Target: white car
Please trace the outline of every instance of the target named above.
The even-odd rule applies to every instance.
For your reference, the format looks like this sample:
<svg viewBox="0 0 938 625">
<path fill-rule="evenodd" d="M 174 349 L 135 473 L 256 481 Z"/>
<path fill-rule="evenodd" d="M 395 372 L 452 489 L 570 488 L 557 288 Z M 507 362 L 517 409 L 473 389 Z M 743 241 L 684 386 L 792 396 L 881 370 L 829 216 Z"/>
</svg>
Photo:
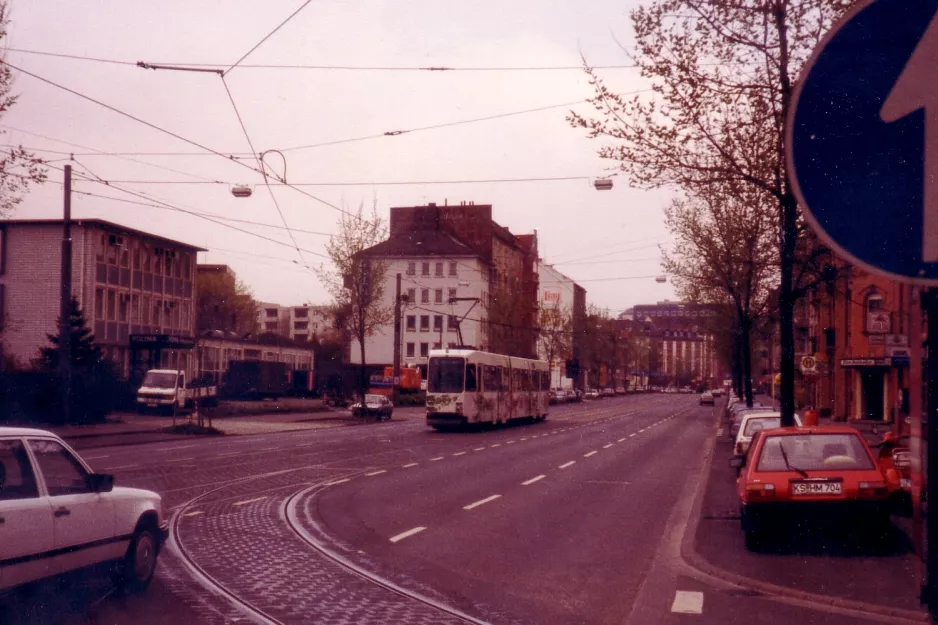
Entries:
<svg viewBox="0 0 938 625">
<path fill-rule="evenodd" d="M 93 472 L 87 464 L 56 435 L 39 429 L 0 427 L 0 591 L 13 588 L 36 580 L 103 563 L 114 562 L 118 579 L 129 589 L 137 591 L 145 589 L 153 576 L 159 552 L 167 536 L 168 525 L 163 516 L 161 496 L 151 491 L 113 486 L 114 476 Z"/>
<path fill-rule="evenodd" d="M 735 439 L 734 450 L 734 455 L 741 456 L 745 456 L 748 452 L 752 439 L 756 432 L 766 430 L 777 428 L 781 426 L 781 416 L 779 412 L 750 412 L 743 417 L 741 422 L 739 431 Z M 796 426 L 802 426 L 800 416 L 796 414 L 795 419 Z"/>
</svg>

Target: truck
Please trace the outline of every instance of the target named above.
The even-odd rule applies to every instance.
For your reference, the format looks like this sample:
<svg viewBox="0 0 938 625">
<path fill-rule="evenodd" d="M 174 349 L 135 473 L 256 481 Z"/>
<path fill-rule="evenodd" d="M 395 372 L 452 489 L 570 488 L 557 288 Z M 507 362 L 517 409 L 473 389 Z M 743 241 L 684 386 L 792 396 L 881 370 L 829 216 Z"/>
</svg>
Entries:
<svg viewBox="0 0 938 625">
<path fill-rule="evenodd" d="M 291 382 L 289 378 L 287 364 L 282 362 L 246 360 L 230 361 L 223 388 L 224 393 L 227 397 L 245 399 L 256 399 L 271 398 L 276 399 L 289 393 L 291 389 Z"/>
<path fill-rule="evenodd" d="M 421 372 L 419 368 L 413 367 L 401 367 L 399 379 L 396 386 L 399 393 L 404 394 L 414 394 L 418 393 L 422 390 L 421 381 Z M 395 380 L 392 366 L 386 366 L 383 371 L 383 375 L 370 375 L 369 393 L 391 396 L 395 387 Z"/>
<path fill-rule="evenodd" d="M 187 383 L 187 375 L 185 371 L 175 370 L 154 369 L 147 372 L 137 392 L 136 401 L 138 412 L 144 414 L 150 409 L 171 413 L 188 409 L 193 407 L 197 401 L 202 405 L 213 405 L 217 403 L 217 386 L 209 380 L 194 380 Z"/>
</svg>

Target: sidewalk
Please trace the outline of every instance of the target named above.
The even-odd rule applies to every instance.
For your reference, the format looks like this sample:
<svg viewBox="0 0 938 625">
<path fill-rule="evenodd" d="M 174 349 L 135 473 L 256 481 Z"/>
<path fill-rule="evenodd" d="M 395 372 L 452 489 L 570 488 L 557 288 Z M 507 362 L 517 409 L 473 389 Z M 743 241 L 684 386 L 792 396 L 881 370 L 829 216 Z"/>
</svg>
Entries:
<svg viewBox="0 0 938 625">
<path fill-rule="evenodd" d="M 735 471 L 728 466 L 733 444 L 726 435 L 723 422 L 715 445 L 693 547 L 693 558 L 702 570 L 721 578 L 763 592 L 793 596 L 815 601 L 820 594 L 827 603 L 850 605 L 880 614 L 900 614 L 907 617 L 926 614 L 919 602 L 919 566 L 910 541 L 905 532 L 896 526 L 890 538 L 879 545 L 854 545 L 838 536 L 797 535 L 791 545 L 763 553 L 751 553 L 745 547 L 740 526 L 738 497 L 735 490 Z M 898 526 L 907 520 L 894 519 Z"/>
</svg>

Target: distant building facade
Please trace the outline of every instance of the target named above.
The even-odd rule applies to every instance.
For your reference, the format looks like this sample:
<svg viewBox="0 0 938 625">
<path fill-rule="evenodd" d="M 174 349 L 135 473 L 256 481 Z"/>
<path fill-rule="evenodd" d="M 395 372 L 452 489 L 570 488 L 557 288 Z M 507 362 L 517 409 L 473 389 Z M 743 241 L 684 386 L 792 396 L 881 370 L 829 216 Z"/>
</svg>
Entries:
<svg viewBox="0 0 938 625">
<path fill-rule="evenodd" d="M 648 372 L 652 375 L 664 375 L 671 379 L 722 380 L 724 373 L 717 358 L 711 322 L 719 313 L 713 306 L 664 300 L 655 304 L 636 305 L 630 312 L 632 324 L 642 326 L 644 336 L 651 340 L 651 349 L 656 350 L 656 357 L 652 359 L 657 365 L 657 370 Z"/>
<path fill-rule="evenodd" d="M 322 307 L 306 305 L 294 306 L 284 306 L 272 303 L 261 302 L 258 307 L 258 323 L 259 331 L 263 333 L 275 333 L 289 338 L 298 342 L 308 342 L 317 336 L 322 337 L 326 336 L 333 337 L 337 334 L 335 326 L 335 316 Z"/>
<path fill-rule="evenodd" d="M 563 274 L 551 265 L 539 259 L 538 264 L 538 298 L 539 310 L 556 307 L 570 317 L 570 349 L 568 353 L 554 355 L 554 360 L 550 363 L 551 381 L 551 388 L 582 388 L 583 385 L 575 368 L 573 377 L 567 377 L 566 361 L 571 360 L 578 364 L 582 349 L 583 333 L 576 330 L 585 324 L 586 312 L 586 291 L 572 279 Z M 548 356 L 543 342 L 538 340 L 538 357 L 546 360 Z"/>
</svg>

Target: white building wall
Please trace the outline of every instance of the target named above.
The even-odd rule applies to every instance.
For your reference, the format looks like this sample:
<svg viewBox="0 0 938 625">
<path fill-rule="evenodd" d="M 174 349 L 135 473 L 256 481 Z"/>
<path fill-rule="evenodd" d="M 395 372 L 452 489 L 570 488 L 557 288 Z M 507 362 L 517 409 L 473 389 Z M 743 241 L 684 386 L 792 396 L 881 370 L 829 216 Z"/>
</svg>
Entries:
<svg viewBox="0 0 938 625">
<path fill-rule="evenodd" d="M 572 316 L 575 282 L 549 265 L 543 262 L 538 262 L 538 301 L 540 309 L 558 306 Z M 564 358 L 555 357 L 555 361 L 551 365 L 551 388 L 561 388 L 568 389 L 573 388 L 574 380 L 563 375 L 565 373 Z M 547 360 L 547 354 L 540 339 L 537 345 L 539 359 Z"/>
<path fill-rule="evenodd" d="M 488 298 L 488 267 L 476 257 L 416 257 L 390 261 L 384 288 L 382 305 L 393 308 L 396 274 L 402 275 L 401 291 L 406 297 L 412 289 L 415 300 L 402 307 L 401 347 L 401 366 L 425 365 L 428 359 L 421 355 L 421 349 L 425 344 L 427 352 L 437 344 L 444 346 L 459 344 L 458 331 L 449 327 L 448 316 L 454 315 L 463 320 L 461 324 L 463 343 L 485 349 L 487 345 L 483 324 L 485 309 L 483 302 Z M 365 360 L 368 365 L 389 365 L 393 363 L 393 322 L 367 337 Z M 353 337 L 351 341 L 350 361 L 355 364 L 361 363 L 359 342 Z M 464 301 L 452 305 L 448 303 L 451 288 L 455 290 L 455 296 L 461 298 L 479 298 L 479 303 Z M 442 316 L 443 332 L 434 329 L 435 316 Z M 443 276 L 437 276 L 435 270 L 437 262 L 443 262 Z M 423 275 L 422 267 L 423 262 L 430 262 L 430 275 Z M 421 330 L 421 317 L 428 317 L 428 330 Z M 450 262 L 456 262 L 456 275 L 450 273 Z M 413 317 L 414 329 L 408 329 L 408 317 Z M 409 263 L 414 263 L 414 274 L 408 274 Z M 441 290 L 441 302 L 437 302 L 437 290 Z M 413 346 L 413 355 L 409 355 L 408 344 Z M 428 301 L 423 301 L 424 290 Z"/>
</svg>

